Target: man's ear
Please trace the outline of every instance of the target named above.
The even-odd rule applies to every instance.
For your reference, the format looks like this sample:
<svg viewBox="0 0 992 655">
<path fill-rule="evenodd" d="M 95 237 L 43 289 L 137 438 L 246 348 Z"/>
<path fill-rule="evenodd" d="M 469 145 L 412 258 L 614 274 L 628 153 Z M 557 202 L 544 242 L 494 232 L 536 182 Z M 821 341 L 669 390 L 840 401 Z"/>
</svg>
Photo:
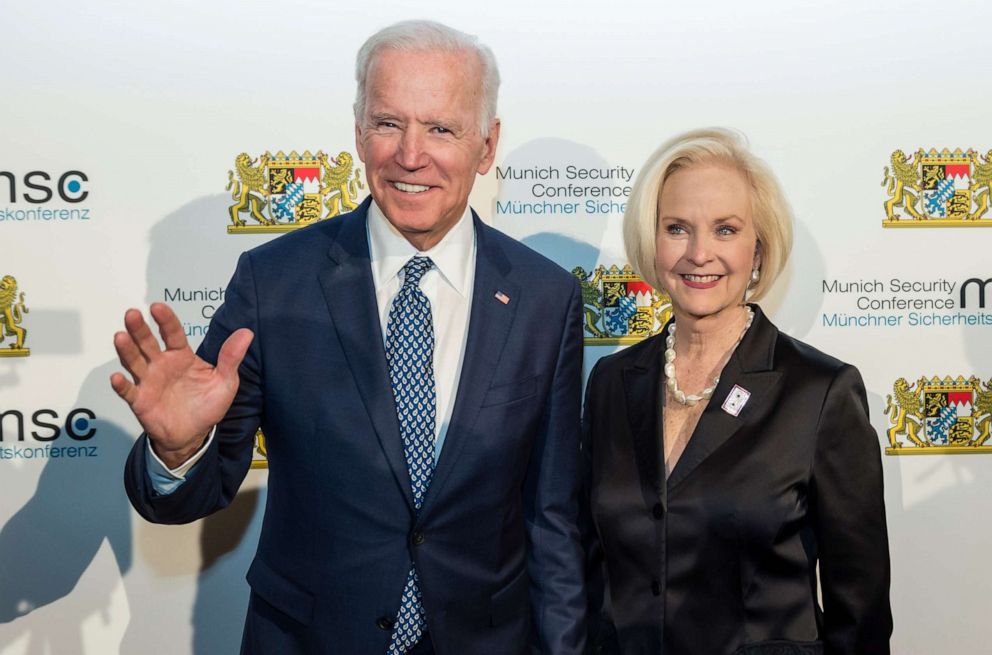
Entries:
<svg viewBox="0 0 992 655">
<path fill-rule="evenodd" d="M 360 125 L 359 121 L 356 120 L 355 127 L 355 138 L 356 150 L 358 154 L 360 160 L 365 164 L 365 156 L 363 143 L 362 138 L 362 129 Z"/>
</svg>

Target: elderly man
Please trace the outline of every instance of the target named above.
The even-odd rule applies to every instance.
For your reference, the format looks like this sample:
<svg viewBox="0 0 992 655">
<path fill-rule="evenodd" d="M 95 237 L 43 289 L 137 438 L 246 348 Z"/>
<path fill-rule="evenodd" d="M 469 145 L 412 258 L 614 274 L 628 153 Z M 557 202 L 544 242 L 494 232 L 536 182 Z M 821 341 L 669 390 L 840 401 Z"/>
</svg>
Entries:
<svg viewBox="0 0 992 655">
<path fill-rule="evenodd" d="M 242 653 L 505 655 L 529 652 L 578 653 L 584 648 L 582 566 L 575 528 L 581 361 L 581 299 L 574 279 L 552 263 L 481 222 L 467 204 L 474 179 L 492 166 L 501 126 L 495 115 L 499 76 L 491 52 L 475 38 L 434 22 L 406 22 L 383 29 L 364 44 L 357 58 L 356 147 L 366 167 L 372 197 L 352 213 L 287 235 L 244 254 L 198 354 L 191 352 L 176 316 L 162 303 L 150 307 L 165 345 L 162 350 L 138 310 L 129 310 L 114 345 L 134 382 L 117 372 L 111 386 L 128 402 L 145 431 L 129 457 L 124 478 L 130 499 L 141 516 L 160 524 L 190 522 L 228 505 L 249 468 L 254 433 L 260 425 L 268 438 L 269 492 L 258 551 L 247 577 L 252 589 Z"/>
</svg>

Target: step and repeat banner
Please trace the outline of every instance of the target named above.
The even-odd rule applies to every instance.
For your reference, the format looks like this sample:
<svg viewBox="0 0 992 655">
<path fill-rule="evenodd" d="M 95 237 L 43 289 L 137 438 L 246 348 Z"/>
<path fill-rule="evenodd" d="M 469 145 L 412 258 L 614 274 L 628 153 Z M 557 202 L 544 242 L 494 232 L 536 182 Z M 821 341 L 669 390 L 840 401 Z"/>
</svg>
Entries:
<svg viewBox="0 0 992 655">
<path fill-rule="evenodd" d="M 478 35 L 495 50 L 503 78 L 500 102 L 503 130 L 496 166 L 475 185 L 472 204 L 487 221 L 556 261 L 580 280 L 585 301 L 586 371 L 600 358 L 657 331 L 669 310 L 668 299 L 635 277 L 623 255 L 620 220 L 640 165 L 664 139 L 690 128 L 718 125 L 739 129 L 779 176 L 796 214 L 796 241 L 790 264 L 763 307 L 782 330 L 861 368 L 883 459 L 893 571 L 894 653 L 987 653 L 987 590 L 992 584 L 992 346 L 992 133 L 988 46 L 992 9 L 967 2 L 737 2 L 561 4 L 511 1 L 474 6 L 447 0 L 427 7 L 391 0 L 375 3 L 145 3 L 6 0 L 0 8 L 0 547 L 0 655 L 236 652 L 249 591 L 243 579 L 255 547 L 266 495 L 265 438 L 257 442 L 255 465 L 231 508 L 189 526 L 156 526 L 139 519 L 125 500 L 121 467 L 139 428 L 107 381 L 117 366 L 111 340 L 126 309 L 164 300 L 175 308 L 192 343 L 200 343 L 241 252 L 315 220 L 335 220 L 369 193 L 353 142 L 354 53 L 371 31 L 402 18 L 433 18 Z"/>
</svg>

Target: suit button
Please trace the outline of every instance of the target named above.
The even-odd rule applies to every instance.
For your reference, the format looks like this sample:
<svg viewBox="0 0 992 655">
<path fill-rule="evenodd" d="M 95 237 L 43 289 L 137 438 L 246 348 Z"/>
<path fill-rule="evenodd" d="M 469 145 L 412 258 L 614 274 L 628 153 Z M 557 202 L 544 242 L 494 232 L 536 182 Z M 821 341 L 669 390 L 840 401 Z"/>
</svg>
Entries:
<svg viewBox="0 0 992 655">
<path fill-rule="evenodd" d="M 660 503 L 656 503 L 653 507 L 652 512 L 655 519 L 660 520 L 663 518 L 664 512 L 662 505 Z"/>
<path fill-rule="evenodd" d="M 655 579 L 652 581 L 651 588 L 652 594 L 657 597 L 661 595 L 661 585 L 659 579 Z"/>
<path fill-rule="evenodd" d="M 415 531 L 412 535 L 412 541 L 413 545 L 418 546 L 422 545 L 425 541 L 425 535 L 419 531 Z"/>
<path fill-rule="evenodd" d="M 394 621 L 388 617 L 383 616 L 376 619 L 376 626 L 380 629 L 386 631 L 392 630 L 394 626 Z"/>
</svg>

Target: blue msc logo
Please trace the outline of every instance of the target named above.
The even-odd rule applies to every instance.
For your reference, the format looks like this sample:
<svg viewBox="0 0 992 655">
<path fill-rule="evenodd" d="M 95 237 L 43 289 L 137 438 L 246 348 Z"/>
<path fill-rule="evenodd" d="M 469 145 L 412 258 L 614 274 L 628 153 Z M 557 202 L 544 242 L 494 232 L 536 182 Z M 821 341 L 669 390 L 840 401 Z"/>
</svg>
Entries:
<svg viewBox="0 0 992 655">
<path fill-rule="evenodd" d="M 20 191 L 17 176 L 9 171 L 0 171 L 0 178 L 7 179 L 8 201 L 14 205 L 20 199 L 32 204 L 43 204 L 52 200 L 56 193 L 63 202 L 70 203 L 79 203 L 85 201 L 89 194 L 84 188 L 84 184 L 90 180 L 84 172 L 76 170 L 70 170 L 61 174 L 53 184 L 53 176 L 44 171 L 35 170 L 25 173 L 20 182 L 26 190 Z"/>
<path fill-rule="evenodd" d="M 31 413 L 29 423 L 24 413 L 18 410 L 0 410 L 0 460 L 13 460 L 97 457 L 98 453 L 97 446 L 81 443 L 90 441 L 98 432 L 93 424 L 97 417 L 92 410 L 85 408 L 76 408 L 71 410 L 62 421 L 55 410 L 44 408 Z M 60 446 L 52 443 L 64 435 L 69 438 L 71 445 Z M 13 435 L 6 431 L 15 427 Z"/>
</svg>

